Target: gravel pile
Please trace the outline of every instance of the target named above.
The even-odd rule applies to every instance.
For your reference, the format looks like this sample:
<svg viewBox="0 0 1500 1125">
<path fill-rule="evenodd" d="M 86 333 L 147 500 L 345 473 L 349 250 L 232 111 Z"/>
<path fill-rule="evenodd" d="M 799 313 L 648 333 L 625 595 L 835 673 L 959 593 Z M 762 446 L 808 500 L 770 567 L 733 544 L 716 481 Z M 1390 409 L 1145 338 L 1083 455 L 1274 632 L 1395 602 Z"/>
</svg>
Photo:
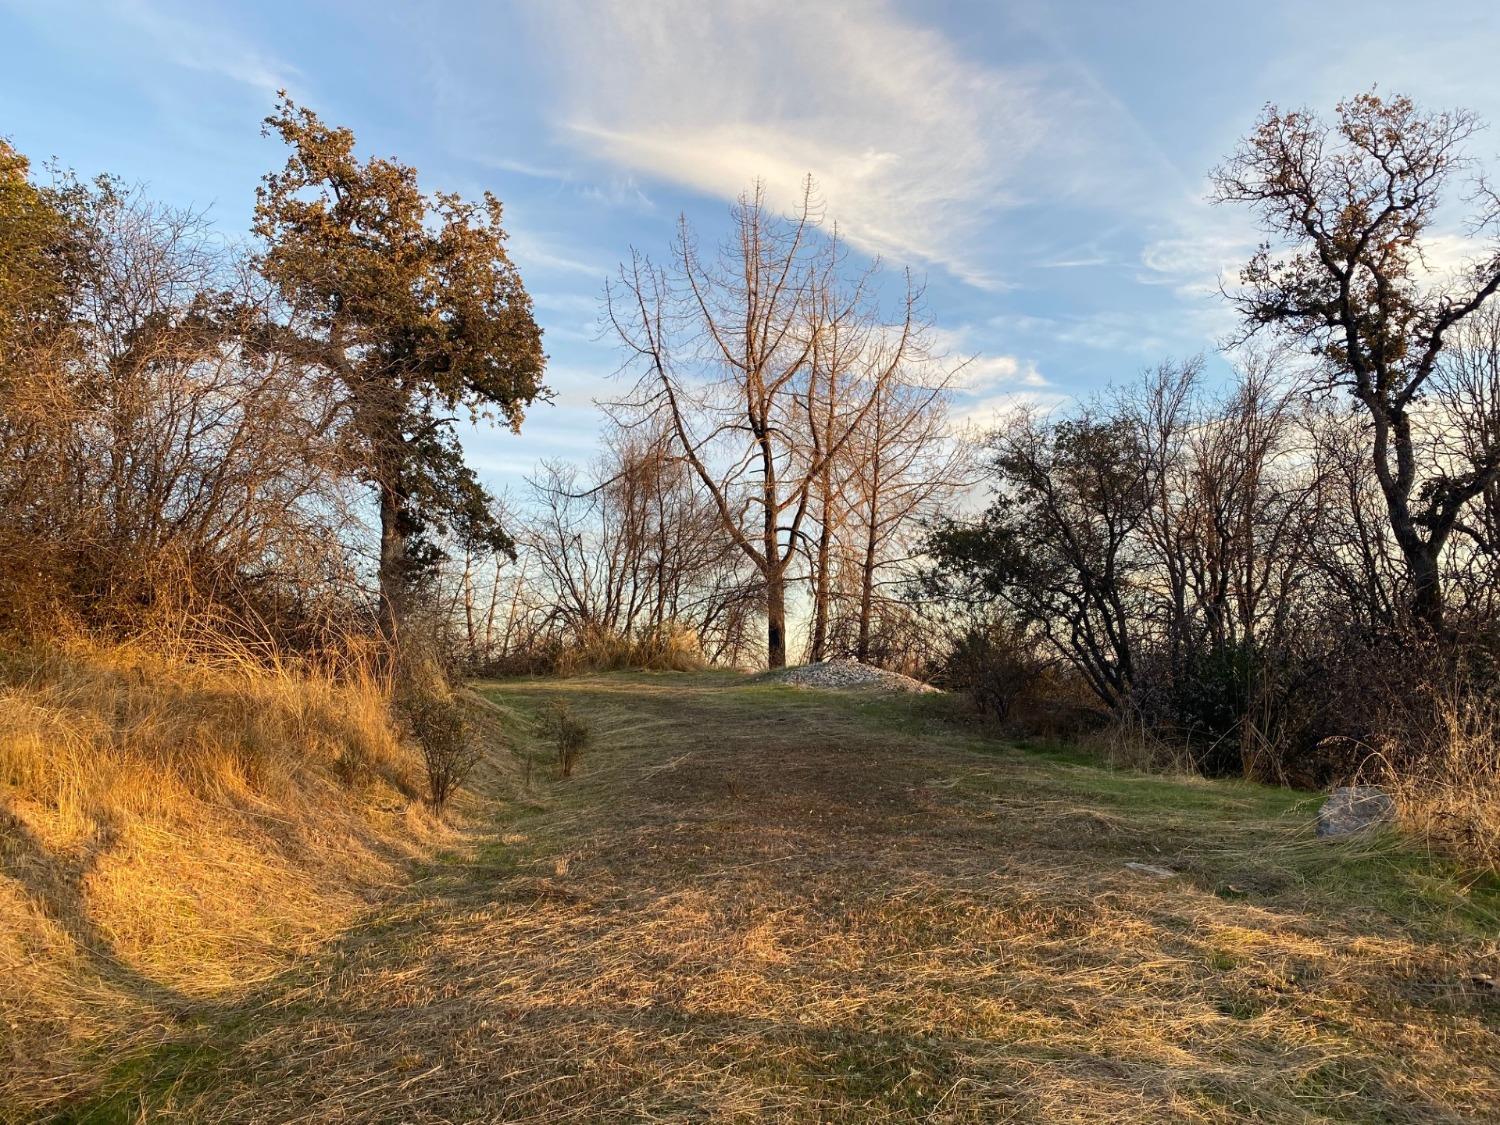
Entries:
<svg viewBox="0 0 1500 1125">
<path fill-rule="evenodd" d="M 875 689 L 894 692 L 919 693 L 935 692 L 940 690 L 915 678 L 865 665 L 853 660 L 835 659 L 771 673 L 769 679 L 795 686 L 834 689 Z"/>
</svg>

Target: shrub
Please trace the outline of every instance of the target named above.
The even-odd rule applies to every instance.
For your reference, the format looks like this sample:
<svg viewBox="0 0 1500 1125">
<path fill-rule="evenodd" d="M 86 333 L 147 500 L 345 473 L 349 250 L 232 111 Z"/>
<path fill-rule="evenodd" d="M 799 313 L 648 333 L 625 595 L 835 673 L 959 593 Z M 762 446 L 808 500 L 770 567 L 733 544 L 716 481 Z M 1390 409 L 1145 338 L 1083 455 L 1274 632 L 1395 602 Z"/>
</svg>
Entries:
<svg viewBox="0 0 1500 1125">
<path fill-rule="evenodd" d="M 481 756 L 477 743 L 471 738 L 461 702 L 445 684 L 405 685 L 396 696 L 396 709 L 405 731 L 420 751 L 428 783 L 428 796 L 434 811 L 441 812 L 455 791 L 466 782 Z"/>
<path fill-rule="evenodd" d="M 942 687 L 967 694 L 981 712 L 999 720 L 1008 718 L 1016 704 L 1036 686 L 1045 671 L 1045 666 L 1021 631 L 1000 623 L 972 627 L 956 641 L 944 660 L 937 678 Z"/>
<path fill-rule="evenodd" d="M 592 731 L 586 722 L 573 716 L 562 699 L 553 700 L 545 720 L 545 729 L 548 736 L 555 744 L 560 775 L 564 778 L 571 777 L 578 762 L 592 740 Z"/>
</svg>

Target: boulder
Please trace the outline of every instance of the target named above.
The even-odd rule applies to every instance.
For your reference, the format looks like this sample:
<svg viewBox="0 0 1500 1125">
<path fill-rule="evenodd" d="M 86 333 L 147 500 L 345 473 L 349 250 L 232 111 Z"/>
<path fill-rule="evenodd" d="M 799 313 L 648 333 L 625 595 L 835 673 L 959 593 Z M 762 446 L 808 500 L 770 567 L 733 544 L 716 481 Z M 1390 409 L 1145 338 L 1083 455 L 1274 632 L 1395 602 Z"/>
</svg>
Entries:
<svg viewBox="0 0 1500 1125">
<path fill-rule="evenodd" d="M 1389 795 L 1378 786 L 1345 786 L 1334 789 L 1318 812 L 1316 831 L 1317 837 L 1342 837 L 1358 832 L 1393 819 L 1394 805 Z"/>
</svg>

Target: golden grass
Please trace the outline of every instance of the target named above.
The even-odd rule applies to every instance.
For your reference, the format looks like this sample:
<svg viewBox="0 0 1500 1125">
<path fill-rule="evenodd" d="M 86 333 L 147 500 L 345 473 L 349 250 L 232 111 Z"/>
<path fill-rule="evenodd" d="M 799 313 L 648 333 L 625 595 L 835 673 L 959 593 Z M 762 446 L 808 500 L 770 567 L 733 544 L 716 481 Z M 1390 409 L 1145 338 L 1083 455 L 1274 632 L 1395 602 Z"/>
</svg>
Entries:
<svg viewBox="0 0 1500 1125">
<path fill-rule="evenodd" d="M 647 630 L 628 636 L 610 631 L 590 631 L 561 646 L 549 661 L 553 673 L 566 676 L 628 669 L 685 672 L 702 670 L 706 664 L 700 641 L 695 631 L 675 623 L 668 623 L 655 630 Z"/>
<path fill-rule="evenodd" d="M 960 727 L 943 698 L 849 699 L 710 674 L 513 682 L 486 688 L 518 732 L 558 694 L 594 726 L 594 747 L 571 782 L 539 770 L 529 790 L 515 791 L 489 840 L 426 868 L 408 892 L 295 973 L 158 1047 L 122 1061 L 82 1107 L 105 1120 L 264 1121 L 1190 1121 L 1487 1121 L 1500 1103 L 1500 1004 L 1475 978 L 1496 971 L 1499 894 L 1467 883 L 1388 836 L 1335 844 L 1311 838 L 1312 800 L 1257 785 L 1138 776 L 1062 752 L 1006 750 Z M 1125 869 L 1129 859 L 1167 866 L 1181 874 L 1161 881 Z"/>
<path fill-rule="evenodd" d="M 1438 698 L 1436 729 L 1428 733 L 1429 752 L 1394 782 L 1395 799 L 1403 825 L 1436 849 L 1456 856 L 1471 866 L 1500 876 L 1500 733 L 1500 705 L 1488 697 L 1471 699 L 1454 690 Z"/>
<path fill-rule="evenodd" d="M 0 1107 L 44 1107 L 97 1079 L 95 1049 L 156 1041 L 200 1006 L 243 994 L 306 956 L 370 906 L 370 895 L 396 879 L 416 844 L 438 832 L 417 801 L 417 766 L 390 728 L 383 693 L 373 681 L 344 682 L 259 668 L 248 660 L 209 669 L 162 659 L 141 648 L 79 644 L 11 651 L 0 664 L 0 1025 L 7 1034 L 0 1061 Z"/>
</svg>

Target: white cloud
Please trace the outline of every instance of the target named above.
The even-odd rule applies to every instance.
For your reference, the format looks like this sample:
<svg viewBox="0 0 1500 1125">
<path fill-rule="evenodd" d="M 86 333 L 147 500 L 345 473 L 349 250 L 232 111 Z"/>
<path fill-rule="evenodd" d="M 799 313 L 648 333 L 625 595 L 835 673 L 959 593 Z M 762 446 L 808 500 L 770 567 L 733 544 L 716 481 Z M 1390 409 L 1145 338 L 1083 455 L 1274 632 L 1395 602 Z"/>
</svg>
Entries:
<svg viewBox="0 0 1500 1125">
<path fill-rule="evenodd" d="M 963 361 L 952 386 L 962 393 L 976 394 L 1007 384 L 1016 384 L 1028 387 L 1041 387 L 1049 385 L 1032 361 L 1023 361 L 1012 355 L 991 355 L 977 354 Z"/>
<path fill-rule="evenodd" d="M 975 246 L 990 211 L 1031 198 L 1081 190 L 1092 177 L 1110 176 L 1104 134 L 1113 110 L 1090 95 L 1058 87 L 1041 67 L 1003 69 L 974 63 L 938 31 L 906 21 L 884 0 L 847 5 L 811 5 L 789 0 L 664 1 L 647 5 L 558 0 L 538 16 L 561 68 L 559 126 L 575 144 L 614 165 L 730 199 L 759 177 L 775 206 L 793 203 L 802 177 L 811 171 L 842 231 L 857 247 L 908 262 L 932 263 L 975 285 L 998 289 L 1002 282 L 981 263 L 995 256 Z"/>
<path fill-rule="evenodd" d="M 954 391 L 962 395 L 977 395 L 1007 384 L 1036 388 L 1051 385 L 1040 372 L 1034 360 L 1023 359 L 1015 355 L 989 352 L 973 343 L 973 327 L 965 325 L 955 328 L 931 327 L 928 336 L 932 353 L 945 369 L 955 372 L 950 385 Z"/>
<path fill-rule="evenodd" d="M 1009 417 L 1023 410 L 1033 410 L 1044 414 L 1057 410 L 1073 400 L 1070 396 L 1062 393 L 1031 390 L 1017 390 L 989 396 L 975 402 L 965 404 L 961 410 L 955 412 L 954 423 L 961 427 L 969 427 L 982 433 L 997 428 Z"/>
<path fill-rule="evenodd" d="M 248 44 L 244 38 L 229 31 L 216 29 L 204 21 L 199 12 L 196 19 L 180 18 L 157 4 L 141 0 L 132 0 L 116 9 L 119 16 L 153 41 L 173 63 L 186 68 L 213 75 L 248 87 L 272 99 L 279 90 L 292 88 L 300 76 L 295 69 Z"/>
</svg>

